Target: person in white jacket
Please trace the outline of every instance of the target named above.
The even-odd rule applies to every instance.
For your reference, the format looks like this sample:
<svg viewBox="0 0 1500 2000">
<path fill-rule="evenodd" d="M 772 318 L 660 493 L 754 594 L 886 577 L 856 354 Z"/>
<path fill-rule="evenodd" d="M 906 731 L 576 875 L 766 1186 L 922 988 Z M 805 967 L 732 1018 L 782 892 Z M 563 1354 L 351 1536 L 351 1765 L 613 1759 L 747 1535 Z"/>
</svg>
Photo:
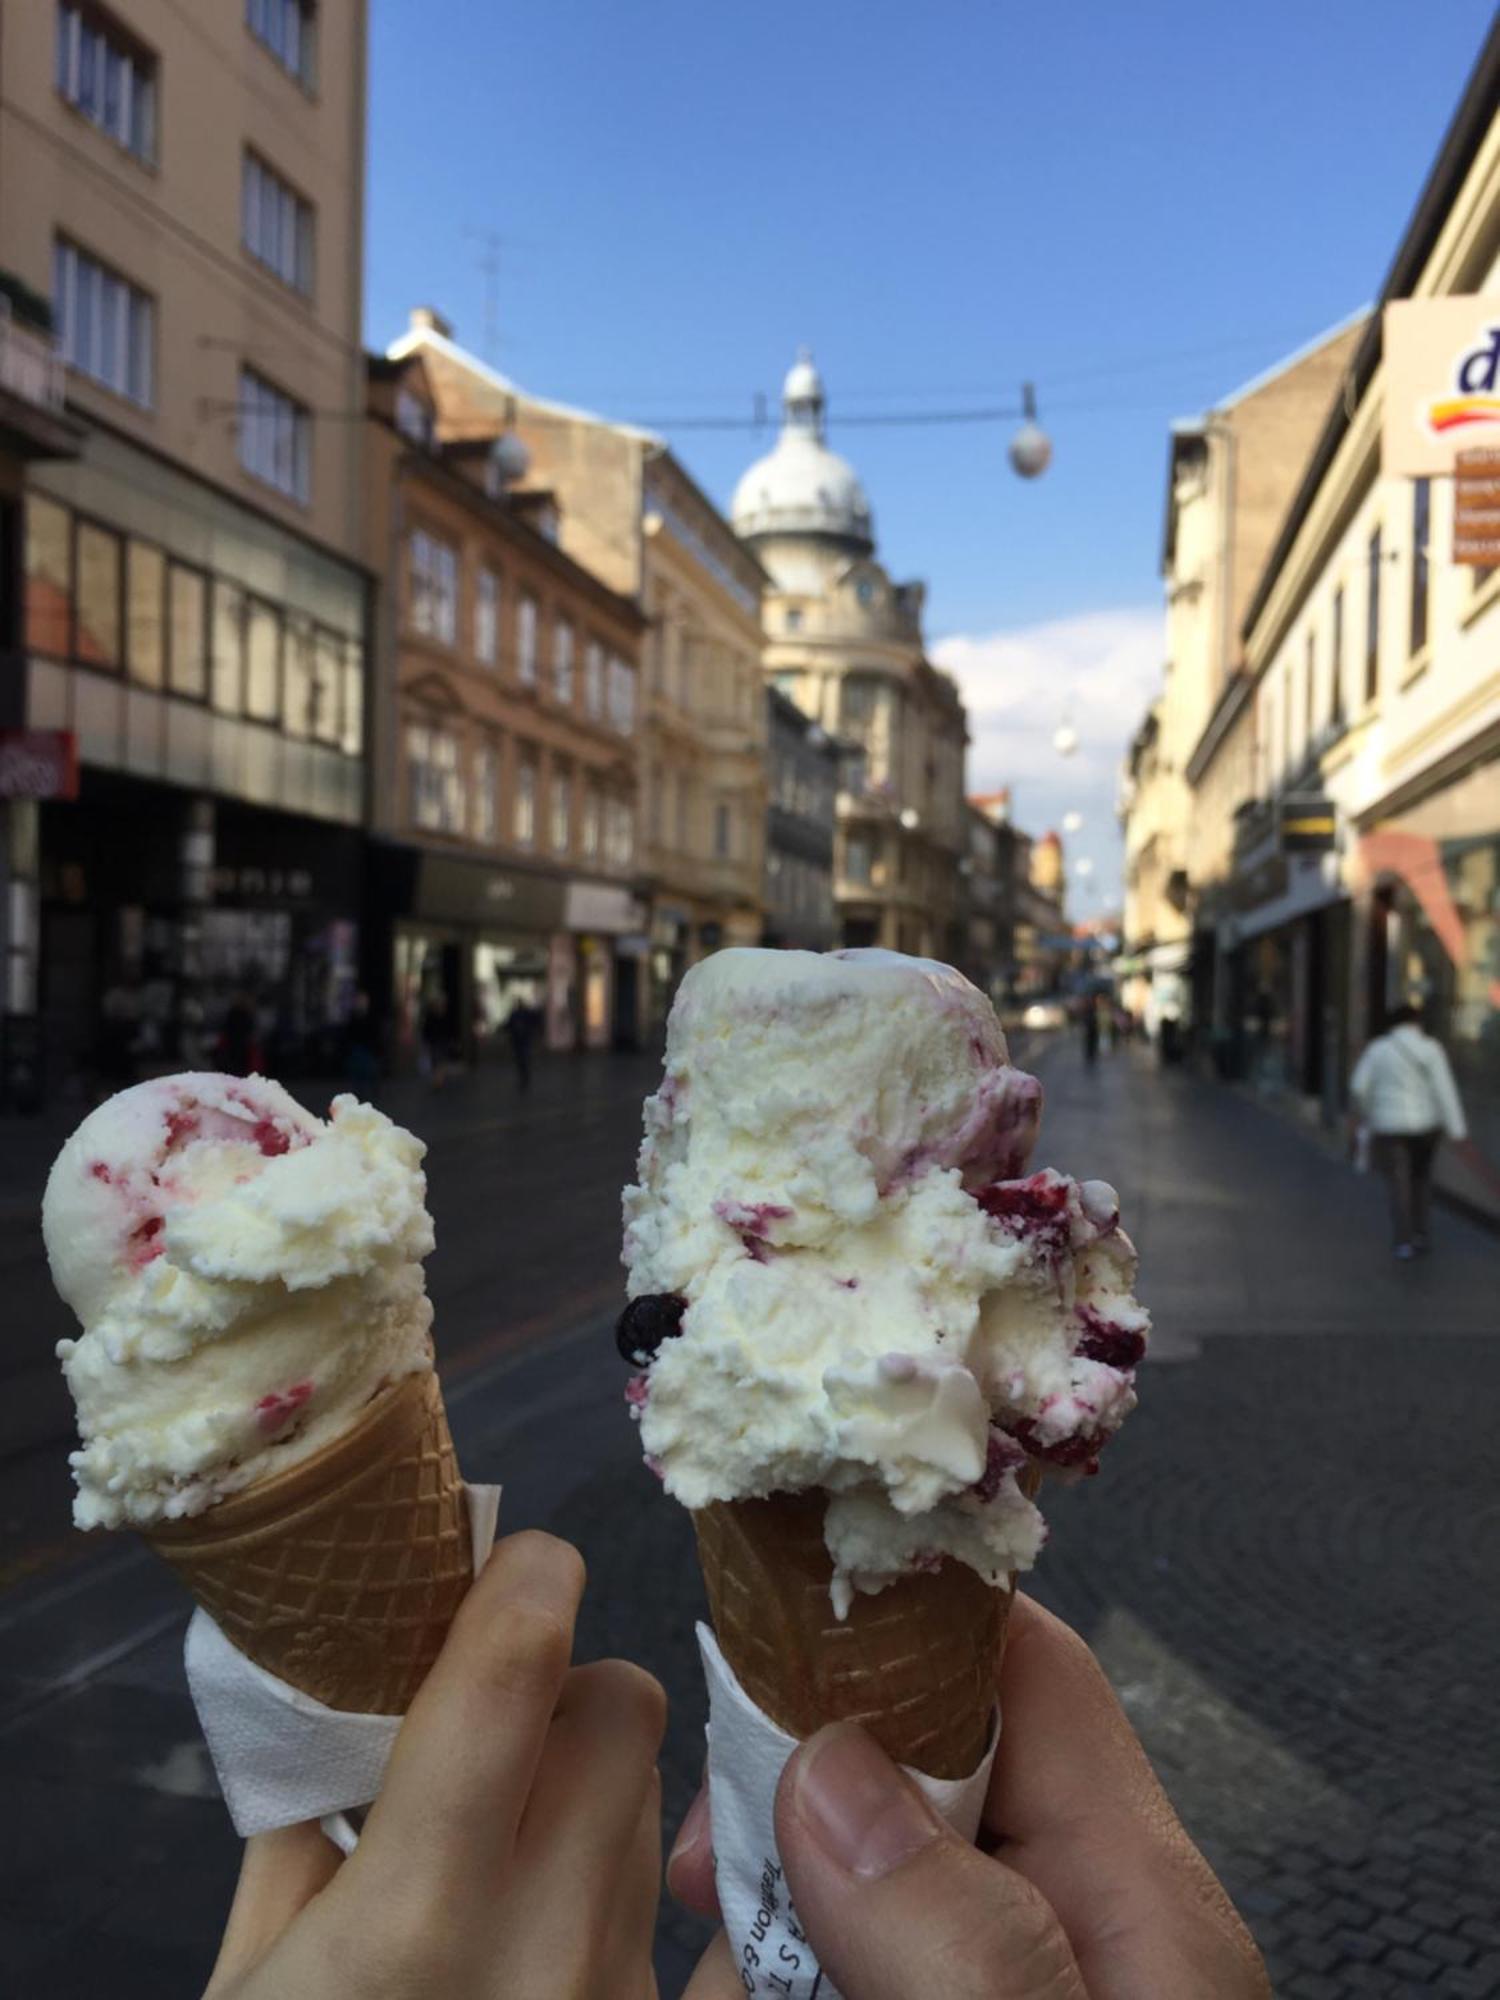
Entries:
<svg viewBox="0 0 1500 2000">
<path fill-rule="evenodd" d="M 1396 1258 L 1406 1261 L 1429 1248 L 1430 1182 L 1437 1149 L 1444 1135 L 1458 1143 L 1467 1137 L 1467 1128 L 1448 1058 L 1441 1044 L 1421 1029 L 1417 1007 L 1403 1004 L 1392 1011 L 1386 1032 L 1371 1041 L 1362 1054 L 1351 1079 L 1351 1092 L 1359 1114 L 1375 1138 L 1377 1158 L 1389 1181 Z"/>
</svg>

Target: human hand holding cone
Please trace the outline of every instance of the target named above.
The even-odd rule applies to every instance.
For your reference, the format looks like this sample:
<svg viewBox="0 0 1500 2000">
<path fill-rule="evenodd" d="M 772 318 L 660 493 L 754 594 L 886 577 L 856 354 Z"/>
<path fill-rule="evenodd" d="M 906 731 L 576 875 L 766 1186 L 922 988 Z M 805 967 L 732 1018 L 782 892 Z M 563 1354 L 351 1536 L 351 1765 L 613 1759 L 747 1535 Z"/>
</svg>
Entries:
<svg viewBox="0 0 1500 2000">
<path fill-rule="evenodd" d="M 1040 1116 L 1040 1086 L 1012 1067 L 990 1002 L 950 968 L 877 950 L 826 954 L 728 949 L 689 970 L 672 1008 L 662 1086 L 648 1102 L 636 1184 L 624 1194 L 629 1302 L 617 1329 L 621 1353 L 639 1369 L 626 1392 L 649 1465 L 692 1514 L 717 1644 L 703 1643 L 711 1712 L 709 1779 L 719 1896 L 737 1965 L 796 1967 L 796 2000 L 821 1986 L 786 1904 L 775 1844 L 774 1790 L 791 1739 L 852 1718 L 913 1773 L 950 1823 L 972 1836 L 995 1739 L 996 1680 L 1015 1575 L 1033 1564 L 1046 1532 L 1033 1496 L 1044 1464 L 1085 1473 L 1131 1407 L 1148 1318 L 1131 1293 L 1136 1261 L 1108 1186 L 1025 1170 Z"/>
<path fill-rule="evenodd" d="M 273 1082 L 191 1074 L 141 1085 L 103 1104 L 73 1135 L 54 1166 L 44 1203 L 44 1228 L 56 1284 L 84 1324 L 81 1338 L 61 1345 L 84 1442 L 74 1457 L 79 1525 L 137 1525 L 236 1648 L 279 1679 L 331 1708 L 372 1716 L 403 1714 L 435 1657 L 473 1576 L 469 1516 L 435 1373 L 421 1261 L 433 1246 L 418 1142 L 370 1107 L 340 1098 L 327 1123 L 312 1118 Z"/>
</svg>

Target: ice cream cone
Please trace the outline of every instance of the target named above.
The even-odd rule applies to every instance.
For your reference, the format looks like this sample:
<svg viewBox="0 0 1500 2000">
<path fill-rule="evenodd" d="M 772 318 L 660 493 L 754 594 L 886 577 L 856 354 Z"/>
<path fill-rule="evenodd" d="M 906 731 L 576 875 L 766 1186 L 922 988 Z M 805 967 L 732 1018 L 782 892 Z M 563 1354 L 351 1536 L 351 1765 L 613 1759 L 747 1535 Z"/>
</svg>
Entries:
<svg viewBox="0 0 1500 2000">
<path fill-rule="evenodd" d="M 350 1712 L 404 1714 L 435 1658 L 473 1575 L 467 1505 L 436 1377 L 431 1370 L 403 1377 L 380 1394 L 354 1426 L 320 1452 L 283 1472 L 228 1496 L 197 1517 L 154 1525 L 148 1537 L 241 1653 L 325 1705 Z"/>
<path fill-rule="evenodd" d="M 857 1720 L 895 1759 L 933 1778 L 965 1778 L 977 1768 L 987 1746 L 996 1699 L 996 1678 L 1012 1592 L 991 1587 L 974 1570 L 954 1561 L 898 1579 L 876 1594 L 855 1593 L 844 1621 L 834 1617 L 829 1590 L 833 1568 L 822 1536 L 826 1495 L 814 1492 L 715 1504 L 694 1513 L 700 1558 L 719 1646 L 751 1701 L 790 1734 L 805 1738 L 832 1720 Z"/>
</svg>

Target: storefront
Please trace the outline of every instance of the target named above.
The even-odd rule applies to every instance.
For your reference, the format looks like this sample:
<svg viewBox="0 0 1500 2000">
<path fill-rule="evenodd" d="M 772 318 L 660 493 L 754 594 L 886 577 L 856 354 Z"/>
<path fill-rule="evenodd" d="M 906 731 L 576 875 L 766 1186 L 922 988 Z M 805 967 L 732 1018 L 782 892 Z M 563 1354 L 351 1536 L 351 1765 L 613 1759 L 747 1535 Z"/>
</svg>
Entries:
<svg viewBox="0 0 1500 2000">
<path fill-rule="evenodd" d="M 1421 1006 L 1424 1024 L 1447 1048 L 1473 1138 L 1482 1155 L 1500 1169 L 1500 749 L 1493 744 L 1454 779 L 1386 817 L 1378 815 L 1360 836 L 1354 862 L 1367 915 L 1362 999 L 1369 1032 L 1374 1033 L 1391 1007 L 1408 1001 Z M 1467 1169 L 1445 1151 L 1445 1170 L 1456 1192 L 1500 1214 L 1500 1198 L 1482 1175 Z"/>
<path fill-rule="evenodd" d="M 551 1051 L 634 1043 L 638 1038 L 635 970 L 644 912 L 624 887 L 505 867 L 451 855 L 378 844 L 372 869 L 374 922 L 383 924 L 387 948 L 374 947 L 366 968 L 376 1006 L 390 1016 L 394 1059 L 405 1067 L 415 1060 L 425 1014 L 435 1007 L 449 1024 L 448 1037 L 454 1052 L 476 1062 L 504 1052 L 504 1030 L 517 1006 L 535 1014 L 539 1041 Z"/>
<path fill-rule="evenodd" d="M 1234 879 L 1228 892 L 1232 910 L 1220 922 L 1218 940 L 1225 1003 L 1215 1053 L 1224 1073 L 1245 1076 L 1265 1092 L 1288 1092 L 1314 1101 L 1326 1122 L 1338 1117 L 1348 1064 L 1346 997 L 1350 947 L 1350 913 L 1337 853 L 1305 854 L 1271 851 Z"/>
<path fill-rule="evenodd" d="M 253 1022 L 253 1060 L 286 1076 L 334 1074 L 342 1064 L 341 1035 L 356 985 L 363 860 L 361 836 L 354 830 L 189 793 L 86 767 L 77 801 L 44 805 L 41 816 L 41 1009 L 46 1067 L 52 1082 L 109 1071 L 111 1082 L 154 1067 L 209 1066 L 226 1059 L 225 1030 L 232 1010 Z"/>
</svg>

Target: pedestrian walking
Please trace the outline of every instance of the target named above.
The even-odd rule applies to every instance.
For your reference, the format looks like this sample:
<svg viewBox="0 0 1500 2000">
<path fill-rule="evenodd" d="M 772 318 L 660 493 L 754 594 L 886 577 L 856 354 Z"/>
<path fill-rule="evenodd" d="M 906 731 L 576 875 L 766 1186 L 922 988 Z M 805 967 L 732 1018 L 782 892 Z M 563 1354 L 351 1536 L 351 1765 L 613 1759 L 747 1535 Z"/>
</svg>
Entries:
<svg viewBox="0 0 1500 2000">
<path fill-rule="evenodd" d="M 518 1088 L 523 1091 L 529 1089 L 531 1074 L 531 1058 L 538 1017 L 536 1011 L 522 998 L 517 997 L 505 1022 L 505 1027 L 516 1069 Z"/>
<path fill-rule="evenodd" d="M 1084 1063 L 1088 1067 L 1093 1067 L 1097 1061 L 1100 1044 L 1100 1027 L 1097 997 L 1090 992 L 1083 998 L 1081 1019 Z"/>
<path fill-rule="evenodd" d="M 1386 1031 L 1368 1043 L 1351 1078 L 1351 1093 L 1361 1120 L 1373 1136 L 1375 1159 L 1388 1180 L 1395 1256 L 1404 1262 L 1429 1249 L 1430 1184 L 1437 1150 L 1444 1135 L 1456 1143 L 1466 1140 L 1467 1128 L 1448 1058 L 1441 1044 L 1422 1030 L 1417 1007 L 1407 1004 L 1392 1010 Z"/>
</svg>

